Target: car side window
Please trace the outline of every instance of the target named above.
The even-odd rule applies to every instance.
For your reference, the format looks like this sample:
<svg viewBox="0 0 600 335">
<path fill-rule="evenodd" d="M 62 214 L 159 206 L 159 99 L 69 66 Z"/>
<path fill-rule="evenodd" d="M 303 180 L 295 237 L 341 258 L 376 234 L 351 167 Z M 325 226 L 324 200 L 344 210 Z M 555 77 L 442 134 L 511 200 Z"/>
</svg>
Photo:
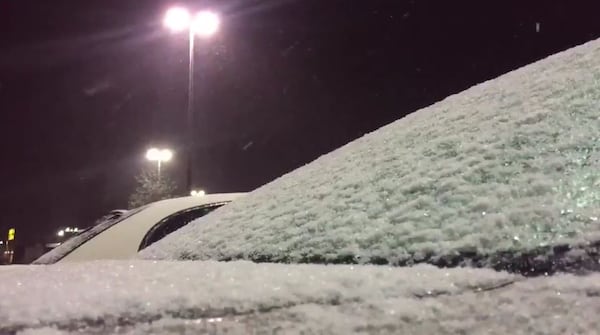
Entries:
<svg viewBox="0 0 600 335">
<path fill-rule="evenodd" d="M 138 251 L 142 250 L 173 232 L 186 225 L 192 221 L 205 215 L 225 204 L 226 203 L 217 203 L 215 204 L 205 205 L 184 210 L 171 215 L 163 219 L 149 230 L 146 234 L 139 247 Z"/>
</svg>

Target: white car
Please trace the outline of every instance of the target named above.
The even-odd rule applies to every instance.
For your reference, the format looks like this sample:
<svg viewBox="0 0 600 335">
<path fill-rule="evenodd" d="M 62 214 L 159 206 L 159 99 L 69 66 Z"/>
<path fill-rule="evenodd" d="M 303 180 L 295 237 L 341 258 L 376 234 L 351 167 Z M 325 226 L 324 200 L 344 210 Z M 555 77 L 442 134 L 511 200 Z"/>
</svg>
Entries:
<svg viewBox="0 0 600 335">
<path fill-rule="evenodd" d="M 87 261 L 105 259 L 127 259 L 133 257 L 136 253 L 192 221 L 232 201 L 243 194 L 241 193 L 227 193 L 225 194 L 213 194 L 200 197 L 183 197 L 159 201 L 128 211 L 114 211 L 107 215 L 96 225 L 73 237 L 37 259 L 33 264 L 49 264 L 59 262 Z"/>
</svg>

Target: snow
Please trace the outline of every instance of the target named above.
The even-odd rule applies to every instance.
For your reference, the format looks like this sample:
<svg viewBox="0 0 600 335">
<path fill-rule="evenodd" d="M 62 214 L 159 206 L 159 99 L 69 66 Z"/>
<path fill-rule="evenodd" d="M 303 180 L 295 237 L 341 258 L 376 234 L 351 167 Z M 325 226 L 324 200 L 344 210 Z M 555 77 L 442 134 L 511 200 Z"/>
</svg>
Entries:
<svg viewBox="0 0 600 335">
<path fill-rule="evenodd" d="M 365 333 L 420 334 L 592 334 L 598 329 L 600 274 L 578 277 L 570 274 L 529 279 L 493 270 L 464 268 L 442 269 L 427 265 L 396 267 L 365 265 L 316 265 L 258 264 L 244 261 L 228 262 L 200 261 L 103 261 L 33 266 L 14 266 L 0 272 L 3 294 L 0 304 L 0 334 L 21 331 L 25 334 L 61 334 L 70 332 L 144 334 L 185 333 L 223 333 L 238 334 L 283 332 L 287 334 L 311 333 L 334 334 Z"/>
<path fill-rule="evenodd" d="M 360 263 L 381 259 L 391 264 L 398 264 L 429 255 L 450 255 L 462 252 L 490 254 L 505 250 L 527 250 L 550 245 L 583 243 L 600 238 L 600 72 L 600 40 L 596 40 L 478 85 L 414 113 L 346 145 L 256 190 L 246 197 L 190 224 L 142 252 L 141 258 L 174 260 L 179 259 L 243 259 L 296 262 L 318 256 L 328 262 L 350 257 Z"/>
</svg>

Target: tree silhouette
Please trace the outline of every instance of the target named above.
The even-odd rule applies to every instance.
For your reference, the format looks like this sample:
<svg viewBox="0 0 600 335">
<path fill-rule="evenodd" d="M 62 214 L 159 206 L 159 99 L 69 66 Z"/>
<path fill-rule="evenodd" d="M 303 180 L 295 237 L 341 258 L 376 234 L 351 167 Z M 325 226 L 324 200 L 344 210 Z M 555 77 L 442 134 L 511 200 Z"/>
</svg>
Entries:
<svg viewBox="0 0 600 335">
<path fill-rule="evenodd" d="M 145 170 L 135 177 L 138 185 L 134 193 L 129 198 L 129 208 L 134 208 L 142 206 L 155 201 L 172 198 L 177 188 L 177 184 L 166 175 L 164 173 L 159 175 L 158 171 L 154 170 Z"/>
</svg>

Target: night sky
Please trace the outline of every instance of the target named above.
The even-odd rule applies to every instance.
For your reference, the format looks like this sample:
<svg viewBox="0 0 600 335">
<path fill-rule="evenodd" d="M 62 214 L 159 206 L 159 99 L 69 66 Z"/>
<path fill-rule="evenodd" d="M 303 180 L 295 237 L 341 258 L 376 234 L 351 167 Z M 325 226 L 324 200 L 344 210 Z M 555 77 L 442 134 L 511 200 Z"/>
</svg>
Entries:
<svg viewBox="0 0 600 335">
<path fill-rule="evenodd" d="M 196 9 L 209 8 L 222 13 L 222 31 L 210 40 L 197 40 L 196 66 L 195 185 L 211 192 L 249 191 L 385 124 L 471 86 L 573 46 L 600 37 L 599 1 L 436 1 L 280 0 L 262 1 L 240 0 L 211 2 L 178 2 Z M 174 2 L 153 0 L 0 0 L 0 139 L 2 154 L 0 169 L 0 231 L 3 239 L 9 226 L 16 227 L 18 240 L 31 242 L 64 226 L 86 226 L 110 209 L 124 208 L 135 185 L 134 175 L 150 164 L 143 157 L 149 146 L 165 146 L 175 149 L 175 159 L 164 168 L 180 185 L 184 185 L 185 116 L 187 84 L 187 41 L 185 35 L 172 35 L 162 27 L 162 14 Z"/>
</svg>

